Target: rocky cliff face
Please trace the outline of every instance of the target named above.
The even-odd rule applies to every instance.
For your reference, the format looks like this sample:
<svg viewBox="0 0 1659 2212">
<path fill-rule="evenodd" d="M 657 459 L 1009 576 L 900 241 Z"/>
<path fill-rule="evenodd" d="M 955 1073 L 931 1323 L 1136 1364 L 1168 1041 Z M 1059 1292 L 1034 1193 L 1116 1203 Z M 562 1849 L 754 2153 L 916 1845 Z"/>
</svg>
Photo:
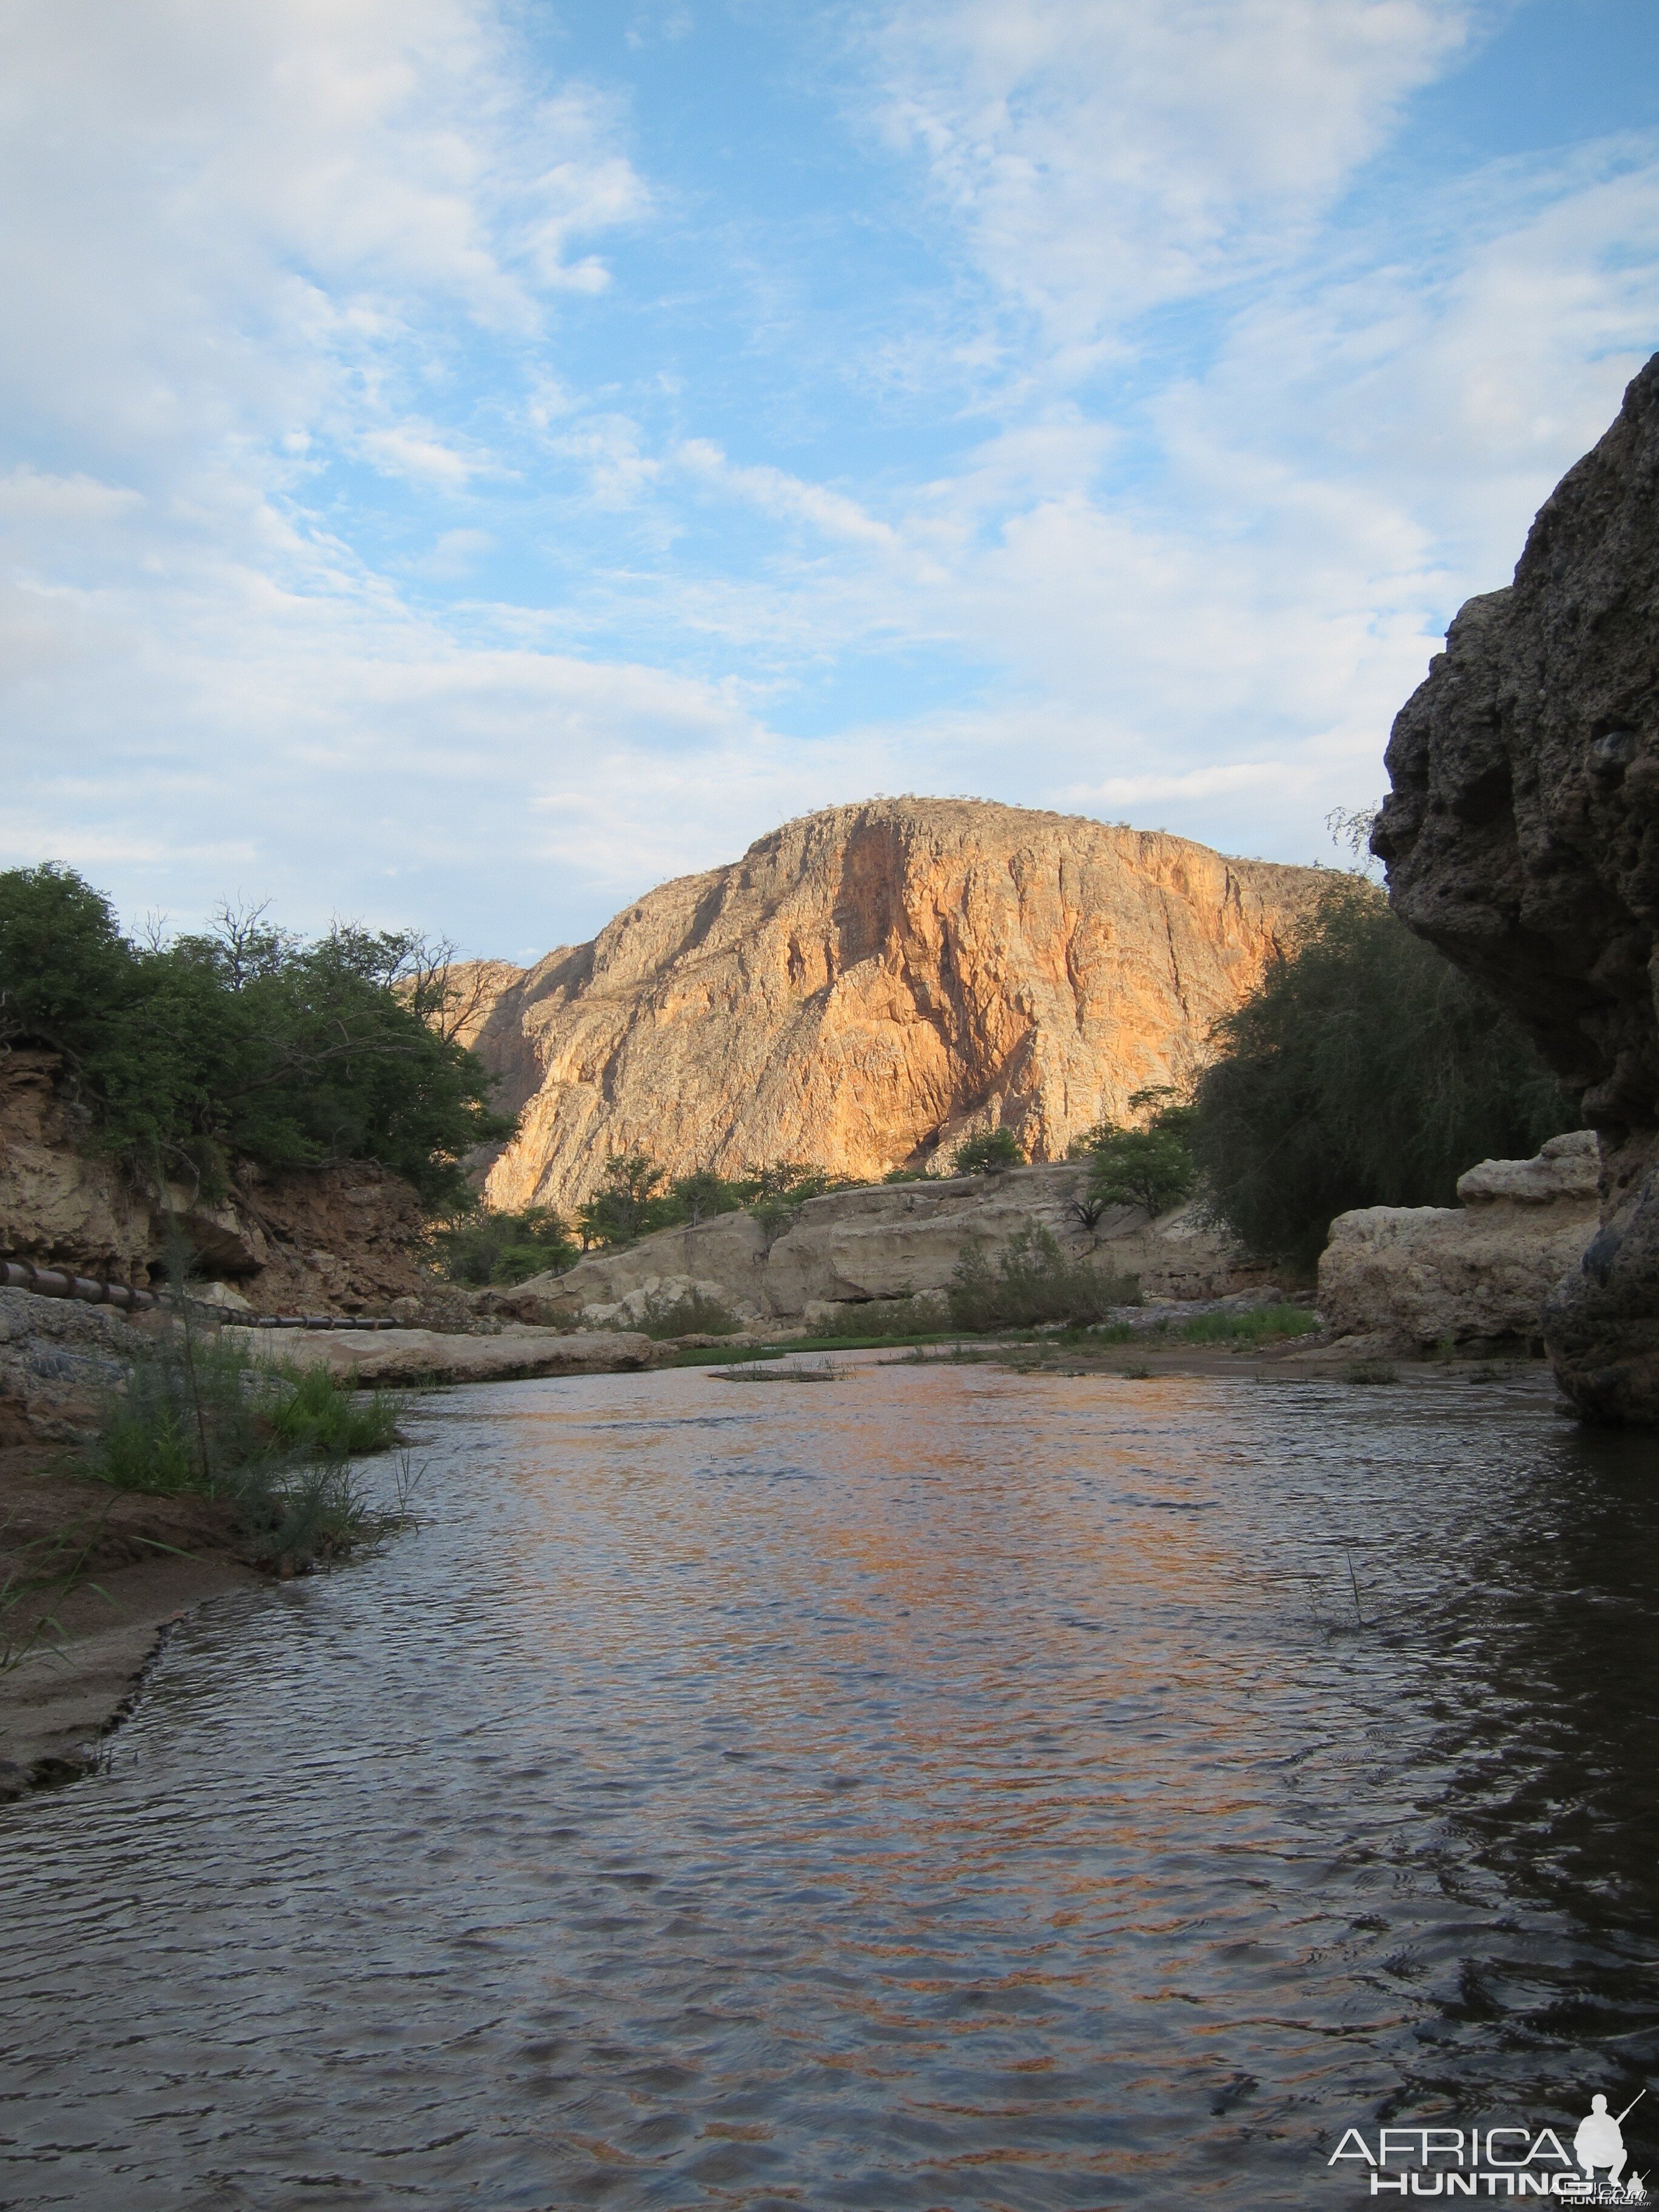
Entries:
<svg viewBox="0 0 1659 2212">
<path fill-rule="evenodd" d="M 1180 1078 L 1201 1047 L 1212 1022 L 1248 993 L 1271 946 L 1318 883 L 1316 872 L 1230 860 L 1170 836 L 981 803 L 903 799 L 839 808 L 783 826 L 729 866 L 665 884 L 616 918 L 592 944 L 552 952 L 529 971 L 488 963 L 471 971 L 479 1005 L 464 1035 L 502 1079 L 502 1103 L 526 1109 L 520 1136 L 489 1170 L 488 1197 L 498 1207 L 578 1204 L 592 1192 L 610 1155 L 639 1149 L 679 1173 L 705 1166 L 731 1176 L 782 1159 L 809 1162 L 858 1179 L 930 1160 L 980 1127 L 1011 1127 L 1036 1161 L 1061 1159 L 1072 1135 L 1124 1106 L 1133 1090 Z"/>
<path fill-rule="evenodd" d="M 1373 840 L 1402 918 L 1485 983 L 1528 1024 L 1548 1062 L 1583 1095 L 1586 1119 L 1601 1135 L 1601 1229 L 1546 1312 L 1545 1339 L 1565 1389 L 1591 1419 L 1659 1421 L 1659 356 L 1629 386 L 1621 413 L 1601 442 L 1566 476 L 1537 516 L 1510 587 L 1468 602 L 1449 629 L 1446 648 L 1396 720 L 1387 757 L 1393 787 Z"/>
</svg>

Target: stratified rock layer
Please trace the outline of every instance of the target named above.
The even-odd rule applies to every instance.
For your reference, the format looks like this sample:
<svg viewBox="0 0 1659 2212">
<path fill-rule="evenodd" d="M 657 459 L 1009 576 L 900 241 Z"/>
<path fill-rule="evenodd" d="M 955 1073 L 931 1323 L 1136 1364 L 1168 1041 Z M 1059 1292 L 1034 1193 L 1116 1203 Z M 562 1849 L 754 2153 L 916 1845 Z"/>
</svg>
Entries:
<svg viewBox="0 0 1659 2212">
<path fill-rule="evenodd" d="M 1318 1306 L 1322 1319 L 1340 1334 L 1382 1338 L 1394 1349 L 1416 1351 L 1449 1342 L 1459 1346 L 1535 1341 L 1542 1334 L 1544 1307 L 1559 1280 L 1578 1264 L 1597 1226 L 1597 1152 L 1593 1133 L 1577 1132 L 1552 1139 L 1534 1160 L 1484 1162 L 1459 1178 L 1457 1208 L 1376 1206 L 1349 1212 L 1334 1219 L 1319 1267 Z"/>
<path fill-rule="evenodd" d="M 929 1160 L 977 1128 L 1012 1127 L 1035 1160 L 1061 1159 L 1069 1139 L 1144 1086 L 1180 1079 L 1201 1049 L 1211 1024 L 1252 988 L 1269 951 L 1317 884 L 1316 872 L 1226 859 L 1186 840 L 983 803 L 900 799 L 839 808 L 784 825 L 730 866 L 665 884 L 616 918 L 591 945 L 552 952 L 529 971 L 488 963 L 471 971 L 480 1002 L 464 1034 L 502 1079 L 502 1103 L 526 1110 L 520 1136 L 489 1169 L 487 1195 L 495 1206 L 574 1206 L 592 1194 L 610 1155 L 641 1150 L 678 1174 L 702 1167 L 732 1176 L 788 1159 L 862 1180 Z"/>
<path fill-rule="evenodd" d="M 1601 1231 L 1548 1305 L 1545 1338 L 1564 1389 L 1589 1419 L 1659 1421 L 1659 356 L 1629 386 L 1620 415 L 1600 444 L 1567 475 L 1538 514 L 1510 588 L 1468 601 L 1449 629 L 1447 648 L 1397 719 L 1387 756 L 1393 788 L 1374 838 L 1401 917 L 1501 997 L 1529 1028 L 1548 1062 L 1583 1096 L 1585 1118 L 1601 1135 Z"/>
<path fill-rule="evenodd" d="M 1090 1170 L 1081 1164 L 1050 1164 L 994 1174 L 831 1193 L 801 1203 L 783 1224 L 766 1224 L 749 1212 L 728 1212 L 696 1225 L 664 1230 L 622 1251 L 588 1256 L 568 1271 L 480 1296 L 483 1309 L 518 1321 L 565 1327 L 576 1321 L 627 1327 L 690 1291 L 714 1299 L 747 1324 L 781 1322 L 856 1330 L 870 1303 L 921 1296 L 942 1303 L 970 1243 L 994 1260 L 1018 1239 L 1050 1237 L 1065 1257 L 1116 1276 L 1133 1276 L 1150 1298 L 1203 1299 L 1233 1291 L 1261 1278 L 1229 1239 L 1189 1208 L 1175 1209 L 1155 1222 L 1137 1207 L 1117 1206 L 1085 1226 Z"/>
</svg>

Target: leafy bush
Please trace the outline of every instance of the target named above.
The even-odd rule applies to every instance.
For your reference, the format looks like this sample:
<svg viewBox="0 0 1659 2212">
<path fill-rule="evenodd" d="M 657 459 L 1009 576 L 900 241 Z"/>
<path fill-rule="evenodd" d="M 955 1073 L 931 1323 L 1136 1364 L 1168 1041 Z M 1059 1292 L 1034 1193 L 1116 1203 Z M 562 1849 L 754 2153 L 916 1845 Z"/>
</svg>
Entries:
<svg viewBox="0 0 1659 2212">
<path fill-rule="evenodd" d="M 665 1167 L 641 1153 L 629 1153 L 608 1161 L 599 1192 L 577 1212 L 578 1230 L 585 1246 L 621 1247 L 663 1228 L 690 1224 L 732 1211 L 748 1210 L 772 1236 L 780 1232 L 803 1200 L 849 1185 L 811 1164 L 781 1162 L 740 1179 L 726 1179 L 703 1169 L 670 1182 Z"/>
<path fill-rule="evenodd" d="M 106 900 L 72 872 L 50 866 L 0 872 L 0 1043 L 16 1038 L 59 1053 L 68 1084 L 92 1114 L 99 1143 L 133 1166 L 190 1177 L 210 1196 L 222 1193 L 234 1157 L 280 1168 L 372 1158 L 410 1181 L 428 1206 L 462 1201 L 467 1194 L 462 1159 L 478 1145 L 509 1135 L 514 1125 L 488 1109 L 492 1079 L 475 1056 L 445 1032 L 451 994 L 447 957 L 412 936 L 339 927 L 309 945 L 252 916 L 224 914 L 216 932 L 142 946 L 123 937 Z"/>
<path fill-rule="evenodd" d="M 489 1211 L 475 1206 L 454 1216 L 434 1234 L 433 1243 L 447 1275 L 454 1281 L 475 1286 L 514 1285 L 546 1272 L 562 1272 L 579 1257 L 576 1244 L 561 1217 L 550 1207 L 533 1206 L 517 1212 Z"/>
<path fill-rule="evenodd" d="M 979 1243 L 969 1243 L 958 1259 L 949 1295 L 951 1320 L 957 1328 L 975 1332 L 1054 1322 L 1082 1324 L 1107 1318 L 1111 1308 L 1134 1302 L 1139 1293 L 1136 1278 L 1110 1273 L 1085 1261 L 1066 1258 L 1048 1231 L 1024 1231 L 1010 1241 L 994 1267 Z"/>
<path fill-rule="evenodd" d="M 268 1410 L 270 1435 L 277 1443 L 313 1455 L 341 1458 L 374 1453 L 388 1449 L 398 1440 L 399 1403 L 395 1398 L 380 1391 L 350 1389 L 326 1369 L 313 1367 L 296 1370 L 288 1367 L 277 1371 L 279 1389 Z"/>
<path fill-rule="evenodd" d="M 1025 1152 L 1011 1130 L 999 1127 L 969 1139 L 957 1149 L 951 1168 L 956 1176 L 992 1173 L 1027 1164 Z"/>
<path fill-rule="evenodd" d="M 1087 1203 L 1094 1218 L 1085 1218 L 1090 1227 L 1109 1206 L 1133 1206 L 1158 1216 L 1190 1194 L 1196 1176 L 1188 1143 L 1195 1110 L 1168 1087 L 1159 1087 L 1137 1091 L 1129 1100 L 1130 1110 L 1145 1116 L 1141 1127 L 1122 1127 L 1109 1122 L 1099 1123 L 1070 1147 L 1072 1156 L 1089 1158 L 1092 1166 Z"/>
<path fill-rule="evenodd" d="M 1346 875 L 1334 877 L 1249 1000 L 1215 1026 L 1216 1058 L 1197 1081 L 1186 1139 L 1213 1212 L 1255 1253 L 1311 1267 L 1338 1212 L 1370 1205 L 1451 1205 L 1458 1175 L 1483 1158 L 1530 1156 L 1547 1137 L 1575 1125 L 1576 1113 L 1513 1018 L 1394 916 L 1376 886 Z"/>
<path fill-rule="evenodd" d="M 613 1157 L 606 1164 L 601 1186 L 595 1196 L 578 1209 L 577 1224 L 584 1248 L 623 1246 L 662 1224 L 659 1213 L 653 1215 L 653 1197 L 665 1180 L 667 1170 L 640 1152 Z"/>
</svg>

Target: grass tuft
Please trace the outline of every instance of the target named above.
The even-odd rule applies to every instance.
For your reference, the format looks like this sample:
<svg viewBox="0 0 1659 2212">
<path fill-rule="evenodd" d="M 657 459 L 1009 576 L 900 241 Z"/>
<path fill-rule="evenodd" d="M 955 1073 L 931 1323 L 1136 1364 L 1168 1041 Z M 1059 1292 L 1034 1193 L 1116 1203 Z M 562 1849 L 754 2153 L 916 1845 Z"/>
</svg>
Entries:
<svg viewBox="0 0 1659 2212">
<path fill-rule="evenodd" d="M 387 1449 L 398 1441 L 398 1401 L 378 1394 L 358 1394 L 325 1369 L 264 1368 L 221 1334 L 186 1321 L 160 1336 L 137 1339 L 127 1378 L 106 1401 L 100 1431 L 84 1456 L 88 1472 L 116 1489 L 171 1496 L 187 1491 L 227 1502 L 246 1556 L 286 1575 L 378 1540 L 406 1522 L 407 1466 L 403 1470 L 398 1507 L 390 1513 L 372 1507 L 349 1463 L 358 1456 Z"/>
<path fill-rule="evenodd" d="M 1256 1344 L 1314 1333 L 1322 1326 L 1317 1317 L 1304 1308 L 1287 1304 L 1277 1304 L 1252 1309 L 1199 1316 L 1183 1324 L 1181 1333 L 1186 1340 L 1195 1343 L 1227 1342 Z"/>
<path fill-rule="evenodd" d="M 699 1291 L 690 1291 L 671 1303 L 650 1300 L 640 1318 L 628 1326 L 652 1339 L 660 1340 L 693 1334 L 723 1336 L 738 1334 L 743 1324 L 722 1303 Z"/>
</svg>

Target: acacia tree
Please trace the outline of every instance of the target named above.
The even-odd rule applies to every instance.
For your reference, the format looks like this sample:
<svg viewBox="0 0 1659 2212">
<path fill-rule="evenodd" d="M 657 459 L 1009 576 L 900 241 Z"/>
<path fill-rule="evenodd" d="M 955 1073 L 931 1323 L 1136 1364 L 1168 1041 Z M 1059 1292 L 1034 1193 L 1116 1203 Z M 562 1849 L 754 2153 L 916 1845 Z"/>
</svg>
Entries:
<svg viewBox="0 0 1659 2212">
<path fill-rule="evenodd" d="M 955 1175 L 994 1174 L 1009 1167 L 1025 1165 L 1027 1158 L 1015 1134 L 1007 1128 L 997 1127 L 966 1139 L 957 1152 L 952 1165 Z"/>
</svg>

